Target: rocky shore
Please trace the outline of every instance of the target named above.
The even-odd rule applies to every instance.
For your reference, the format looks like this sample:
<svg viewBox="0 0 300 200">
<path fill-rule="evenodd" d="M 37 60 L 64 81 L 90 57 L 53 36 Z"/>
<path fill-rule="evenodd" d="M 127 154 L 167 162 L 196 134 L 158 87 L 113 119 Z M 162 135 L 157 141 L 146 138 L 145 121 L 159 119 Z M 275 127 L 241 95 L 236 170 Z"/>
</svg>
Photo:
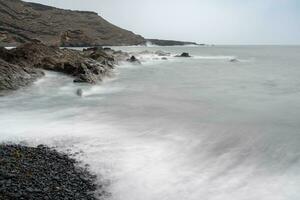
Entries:
<svg viewBox="0 0 300 200">
<path fill-rule="evenodd" d="M 14 49 L 8 50 L 4 48 L 0 48 L 0 91 L 10 90 L 14 90 L 31 83 L 44 75 L 43 70 L 49 70 L 63 73 L 74 77 L 74 82 L 84 82 L 94 84 L 103 80 L 104 77 L 110 76 L 113 74 L 113 70 L 116 64 L 121 61 L 125 61 L 130 58 L 129 54 L 119 51 L 115 51 L 109 48 L 105 48 L 99 47 L 86 49 L 85 51 L 80 51 L 69 49 L 62 49 L 58 47 L 50 46 L 45 45 L 39 42 L 35 42 L 31 43 L 27 43 Z"/>
<path fill-rule="evenodd" d="M 17 145 L 0 144 L 0 200 L 50 200 L 95 200 L 101 196 L 101 192 L 96 195 L 96 191 L 100 191 L 101 186 L 94 183 L 97 177 L 93 175 L 86 169 L 78 166 L 77 162 L 66 154 L 60 153 L 53 149 L 42 145 L 36 147 L 32 147 Z"/>
</svg>

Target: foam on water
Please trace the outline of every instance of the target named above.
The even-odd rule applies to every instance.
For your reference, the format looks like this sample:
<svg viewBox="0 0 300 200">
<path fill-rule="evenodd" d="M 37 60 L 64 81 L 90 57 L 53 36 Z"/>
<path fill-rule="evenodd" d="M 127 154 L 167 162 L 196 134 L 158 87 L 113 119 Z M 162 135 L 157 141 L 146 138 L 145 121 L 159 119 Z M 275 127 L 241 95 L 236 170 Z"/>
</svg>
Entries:
<svg viewBox="0 0 300 200">
<path fill-rule="evenodd" d="M 279 47 L 213 47 L 209 48 L 181 47 L 165 47 L 163 51 L 170 52 L 174 55 L 184 52 L 189 52 L 200 59 L 186 58 L 175 58 L 168 61 L 156 60 L 146 56 L 142 65 L 123 65 L 117 68 L 118 76 L 99 85 L 74 84 L 71 77 L 51 72 L 31 86 L 12 93 L 0 98 L 0 141 L 23 141 L 34 145 L 44 143 L 65 151 L 69 149 L 73 152 L 81 152 L 75 157 L 91 165 L 91 170 L 99 175 L 99 180 L 110 194 L 105 198 L 115 200 L 125 199 L 136 200 L 176 199 L 197 200 L 201 199 L 214 200 L 251 200 L 255 199 L 272 200 L 299 200 L 300 170 L 300 137 L 299 133 L 300 105 L 299 78 L 300 74 L 298 53 L 300 48 Z M 158 47 L 120 47 L 120 49 L 141 51 L 145 50 L 156 51 Z M 249 61 L 232 63 L 227 60 L 233 55 L 239 59 Z M 78 97 L 75 92 L 79 88 L 83 90 L 83 97 Z"/>
</svg>

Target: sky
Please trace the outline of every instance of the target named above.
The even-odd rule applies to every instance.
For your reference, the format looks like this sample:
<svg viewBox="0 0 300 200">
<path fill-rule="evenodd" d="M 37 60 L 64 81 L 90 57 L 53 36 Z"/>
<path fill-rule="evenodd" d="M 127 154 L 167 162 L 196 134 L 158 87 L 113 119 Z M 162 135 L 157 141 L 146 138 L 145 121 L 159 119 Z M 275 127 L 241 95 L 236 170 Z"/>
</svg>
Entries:
<svg viewBox="0 0 300 200">
<path fill-rule="evenodd" d="M 183 0 L 81 0 L 26 0 L 28 1 L 40 3 L 66 9 L 95 11 L 101 16 L 110 22 L 125 29 L 130 30 L 147 38 L 153 38 L 179 40 L 210 44 L 300 44 L 300 0 Z"/>
</svg>

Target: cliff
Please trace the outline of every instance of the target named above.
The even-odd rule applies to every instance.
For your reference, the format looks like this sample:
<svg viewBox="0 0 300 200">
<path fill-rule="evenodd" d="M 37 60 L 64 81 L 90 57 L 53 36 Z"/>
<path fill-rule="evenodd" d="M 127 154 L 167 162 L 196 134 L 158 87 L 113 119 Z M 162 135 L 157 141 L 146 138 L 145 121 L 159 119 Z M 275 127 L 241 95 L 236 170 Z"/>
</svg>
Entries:
<svg viewBox="0 0 300 200">
<path fill-rule="evenodd" d="M 141 36 L 135 34 L 131 32 L 120 28 L 108 22 L 97 14 L 93 12 L 65 10 L 39 4 L 24 2 L 20 0 L 0 0 L 0 46 L 16 46 L 23 43 L 30 42 L 38 40 L 48 45 L 69 46 L 90 46 L 113 45 L 136 45 L 145 43 L 145 39 Z"/>
</svg>

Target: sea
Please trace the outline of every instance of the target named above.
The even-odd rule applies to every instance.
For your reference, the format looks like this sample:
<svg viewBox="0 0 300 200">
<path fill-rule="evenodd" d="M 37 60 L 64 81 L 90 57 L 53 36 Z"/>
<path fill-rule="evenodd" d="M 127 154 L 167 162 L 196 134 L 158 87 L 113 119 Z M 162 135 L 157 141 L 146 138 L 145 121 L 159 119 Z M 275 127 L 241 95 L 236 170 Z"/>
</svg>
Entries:
<svg viewBox="0 0 300 200">
<path fill-rule="evenodd" d="M 59 150 L 70 153 L 83 164 L 87 164 L 92 172 L 98 175 L 98 182 L 102 184 L 107 194 L 101 198 L 111 200 L 300 200 L 300 46 L 221 46 L 135 47 L 113 47 L 114 49 L 129 52 L 135 55 L 142 61 L 141 65 L 126 63 L 120 63 L 116 68 L 113 76 L 96 85 L 80 84 L 73 83 L 72 78 L 55 72 L 46 72 L 46 76 L 29 86 L 0 97 L 0 142 L 15 142 L 30 145 L 46 144 Z M 157 51 L 170 52 L 166 60 L 151 52 Z M 187 58 L 173 57 L 186 51 L 193 57 Z M 76 95 L 78 88 L 83 90 L 82 98 Z"/>
</svg>

